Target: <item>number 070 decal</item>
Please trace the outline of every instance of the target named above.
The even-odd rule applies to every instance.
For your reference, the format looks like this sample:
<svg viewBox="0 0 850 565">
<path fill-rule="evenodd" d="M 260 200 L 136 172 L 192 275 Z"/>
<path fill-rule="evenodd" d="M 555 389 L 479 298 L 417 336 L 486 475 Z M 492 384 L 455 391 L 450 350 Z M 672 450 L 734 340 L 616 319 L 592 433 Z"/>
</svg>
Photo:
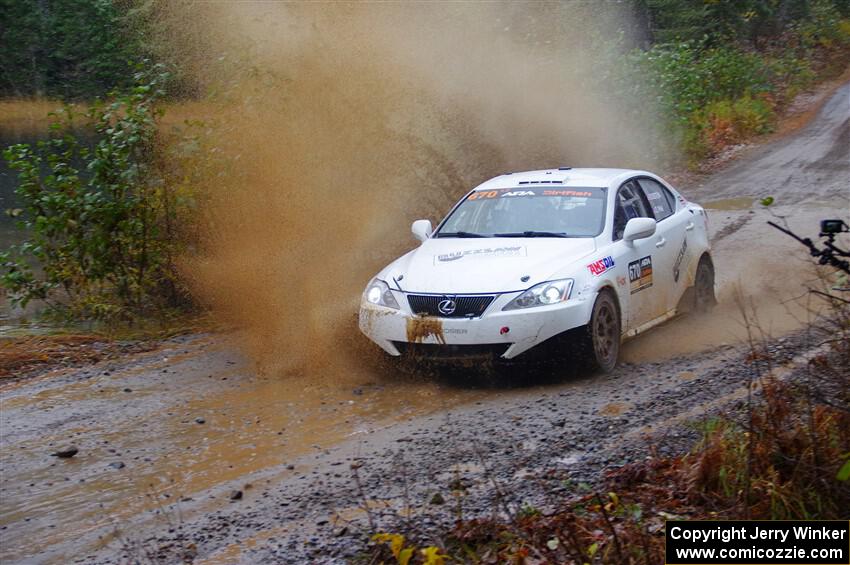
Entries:
<svg viewBox="0 0 850 565">
<path fill-rule="evenodd" d="M 630 293 L 633 294 L 652 286 L 653 282 L 653 275 L 652 260 L 651 256 L 647 256 L 628 264 L 628 271 L 630 283 Z"/>
</svg>

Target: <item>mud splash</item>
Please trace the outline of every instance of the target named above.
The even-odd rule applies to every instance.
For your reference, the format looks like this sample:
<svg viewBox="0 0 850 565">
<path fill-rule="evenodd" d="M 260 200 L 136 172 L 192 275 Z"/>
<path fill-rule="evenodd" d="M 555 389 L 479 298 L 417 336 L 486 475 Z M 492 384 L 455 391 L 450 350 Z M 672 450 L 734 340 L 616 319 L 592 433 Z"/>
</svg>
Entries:
<svg viewBox="0 0 850 565">
<path fill-rule="evenodd" d="M 438 344 L 446 344 L 444 334 L 442 320 L 435 318 L 429 318 L 423 317 L 421 318 L 411 318 L 407 319 L 406 329 L 407 341 L 411 343 L 421 343 L 433 336 Z"/>
<path fill-rule="evenodd" d="M 512 6 L 503 4 L 290 4 L 239 2 L 178 4 L 167 9 L 162 21 L 172 24 L 174 42 L 202 89 L 213 92 L 208 116 L 212 147 L 205 190 L 199 254 L 186 261 L 184 270 L 199 298 L 227 321 L 247 330 L 244 348 L 265 372 L 322 374 L 361 364 L 364 353 L 353 321 L 362 288 L 380 267 L 414 245 L 407 226 L 418 217 L 439 218 L 470 186 L 506 170 L 565 165 L 653 165 L 642 141 L 653 132 L 651 103 L 642 100 L 640 114 L 612 103 L 597 80 L 599 65 L 615 56 L 610 40 L 627 17 L 612 5 L 580 3 Z"/>
<path fill-rule="evenodd" d="M 825 271 L 819 271 L 802 246 L 792 239 L 775 233 L 765 222 L 788 216 L 792 230 L 809 237 L 814 237 L 823 209 L 807 209 L 797 206 L 742 211 L 729 209 L 724 217 L 718 218 L 719 210 L 708 216 L 711 222 L 718 305 L 709 315 L 685 316 L 674 319 L 625 344 L 623 350 L 623 360 L 630 362 L 662 361 L 674 357 L 693 354 L 701 351 L 745 344 L 750 338 L 758 342 L 767 337 L 778 337 L 811 323 L 828 310 L 827 304 L 808 293 L 809 288 L 827 290 L 833 283 Z"/>
</svg>

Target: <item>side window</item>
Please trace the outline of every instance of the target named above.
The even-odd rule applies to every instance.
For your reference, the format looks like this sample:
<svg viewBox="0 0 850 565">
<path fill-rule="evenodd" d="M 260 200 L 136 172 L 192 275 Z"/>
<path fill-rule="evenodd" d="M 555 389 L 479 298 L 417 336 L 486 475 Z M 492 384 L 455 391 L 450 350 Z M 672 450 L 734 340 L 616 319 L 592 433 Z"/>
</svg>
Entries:
<svg viewBox="0 0 850 565">
<path fill-rule="evenodd" d="M 642 178 L 637 181 L 643 190 L 651 208 L 657 220 L 660 221 L 672 215 L 674 210 L 674 200 L 672 194 L 663 185 L 652 179 L 646 178 Z"/>
<path fill-rule="evenodd" d="M 620 187 L 617 194 L 616 204 L 614 214 L 614 218 L 613 241 L 621 240 L 627 222 L 632 218 L 643 217 L 654 218 L 639 188 L 634 183 L 634 181 L 629 181 Z"/>
</svg>

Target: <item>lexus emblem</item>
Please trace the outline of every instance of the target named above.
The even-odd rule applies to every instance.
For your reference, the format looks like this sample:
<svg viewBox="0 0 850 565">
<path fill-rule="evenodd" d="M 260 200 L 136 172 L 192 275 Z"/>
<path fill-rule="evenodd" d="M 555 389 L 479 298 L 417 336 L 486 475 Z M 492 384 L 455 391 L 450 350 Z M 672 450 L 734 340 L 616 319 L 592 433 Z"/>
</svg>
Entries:
<svg viewBox="0 0 850 565">
<path fill-rule="evenodd" d="M 457 307 L 456 302 L 452 299 L 447 298 L 438 303 L 438 309 L 441 314 L 448 316 L 454 313 Z"/>
</svg>

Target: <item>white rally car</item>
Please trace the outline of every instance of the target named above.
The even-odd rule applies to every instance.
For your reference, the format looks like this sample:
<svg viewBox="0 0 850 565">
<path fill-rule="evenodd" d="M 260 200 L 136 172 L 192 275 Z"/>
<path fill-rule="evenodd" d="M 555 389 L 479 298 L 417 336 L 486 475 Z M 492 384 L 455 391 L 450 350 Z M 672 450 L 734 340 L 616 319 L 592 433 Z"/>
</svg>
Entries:
<svg viewBox="0 0 850 565">
<path fill-rule="evenodd" d="M 366 288 L 361 301 L 359 324 L 361 331 L 393 357 L 405 354 L 453 358 L 485 354 L 508 360 L 545 343 L 580 351 L 591 366 L 606 371 L 616 366 L 621 340 L 641 333 L 686 309 L 706 310 L 714 304 L 714 270 L 707 233 L 707 215 L 702 207 L 689 202 L 660 177 L 646 171 L 615 169 L 580 169 L 564 168 L 505 174 L 484 182 L 468 193 L 433 231 L 429 220 L 416 220 L 411 231 L 422 244 L 382 269 Z"/>
</svg>

